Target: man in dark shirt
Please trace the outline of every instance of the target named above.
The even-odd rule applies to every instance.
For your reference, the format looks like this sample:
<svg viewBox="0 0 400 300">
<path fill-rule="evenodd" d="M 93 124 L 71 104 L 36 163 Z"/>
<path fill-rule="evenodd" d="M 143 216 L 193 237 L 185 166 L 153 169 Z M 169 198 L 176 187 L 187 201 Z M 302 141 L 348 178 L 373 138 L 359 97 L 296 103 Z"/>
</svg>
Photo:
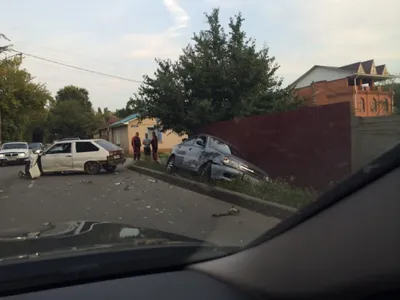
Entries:
<svg viewBox="0 0 400 300">
<path fill-rule="evenodd" d="M 141 142 L 138 131 L 132 139 L 132 145 L 134 153 L 134 160 L 140 160 L 140 156 Z"/>
</svg>

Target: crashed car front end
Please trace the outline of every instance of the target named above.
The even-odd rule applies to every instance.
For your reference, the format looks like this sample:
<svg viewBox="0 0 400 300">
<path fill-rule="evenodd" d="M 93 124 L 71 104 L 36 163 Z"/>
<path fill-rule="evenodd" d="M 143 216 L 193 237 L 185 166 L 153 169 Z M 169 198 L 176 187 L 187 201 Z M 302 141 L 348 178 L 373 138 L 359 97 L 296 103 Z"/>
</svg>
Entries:
<svg viewBox="0 0 400 300">
<path fill-rule="evenodd" d="M 224 156 L 219 163 L 212 165 L 211 170 L 211 178 L 217 180 L 232 181 L 236 179 L 241 179 L 249 182 L 256 183 L 267 182 L 270 180 L 268 175 L 263 171 L 240 159 L 230 156 Z"/>
</svg>

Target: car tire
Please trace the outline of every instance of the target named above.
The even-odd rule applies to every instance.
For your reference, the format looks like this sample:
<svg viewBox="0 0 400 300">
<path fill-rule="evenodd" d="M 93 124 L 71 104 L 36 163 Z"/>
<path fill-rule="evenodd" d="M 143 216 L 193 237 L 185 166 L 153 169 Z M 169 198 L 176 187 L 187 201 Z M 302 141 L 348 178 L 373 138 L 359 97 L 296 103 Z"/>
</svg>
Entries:
<svg viewBox="0 0 400 300">
<path fill-rule="evenodd" d="M 116 166 L 105 166 L 104 169 L 107 170 L 105 171 L 110 173 L 115 171 L 116 170 Z"/>
<path fill-rule="evenodd" d="M 171 155 L 167 161 L 166 165 L 166 169 L 167 173 L 172 173 L 176 172 L 177 169 L 175 165 L 175 158 L 177 158 L 173 155 L 172 157 Z"/>
<path fill-rule="evenodd" d="M 101 167 L 99 163 L 95 161 L 90 161 L 85 163 L 84 168 L 85 172 L 90 175 L 95 175 L 99 173 L 101 169 Z"/>
<path fill-rule="evenodd" d="M 208 162 L 204 164 L 199 168 L 199 172 L 200 180 L 203 181 L 211 181 L 211 167 L 212 163 L 210 162 Z"/>
</svg>

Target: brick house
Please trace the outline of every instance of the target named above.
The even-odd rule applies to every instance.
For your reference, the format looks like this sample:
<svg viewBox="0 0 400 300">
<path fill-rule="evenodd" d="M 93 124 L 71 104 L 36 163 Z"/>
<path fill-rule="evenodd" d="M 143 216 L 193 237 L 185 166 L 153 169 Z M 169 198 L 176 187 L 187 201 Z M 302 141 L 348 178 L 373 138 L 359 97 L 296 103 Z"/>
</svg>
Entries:
<svg viewBox="0 0 400 300">
<path fill-rule="evenodd" d="M 305 98 L 307 106 L 323 105 L 344 102 L 350 102 L 356 116 L 365 117 L 390 115 L 393 111 L 394 103 L 393 91 L 383 91 L 379 85 L 376 85 L 377 82 L 384 81 L 392 78 L 385 65 L 375 66 L 374 60 L 354 63 L 340 67 L 336 67 L 315 65 L 292 84 L 296 89 L 296 94 Z"/>
</svg>

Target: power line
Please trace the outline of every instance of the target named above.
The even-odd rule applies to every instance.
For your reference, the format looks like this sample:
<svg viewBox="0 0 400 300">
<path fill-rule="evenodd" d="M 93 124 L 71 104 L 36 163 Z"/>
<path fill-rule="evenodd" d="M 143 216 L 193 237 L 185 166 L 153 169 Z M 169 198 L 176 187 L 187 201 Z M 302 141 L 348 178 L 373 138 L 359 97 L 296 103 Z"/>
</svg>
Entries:
<svg viewBox="0 0 400 300">
<path fill-rule="evenodd" d="M 40 60 L 67 67 L 78 70 L 94 74 L 108 77 L 122 80 L 137 83 L 143 83 L 142 81 L 130 79 L 130 78 L 123 77 L 105 73 L 88 69 L 68 64 L 49 59 L 31 54 L 30 54 L 13 49 L 9 49 L 12 51 L 30 57 Z"/>
</svg>

